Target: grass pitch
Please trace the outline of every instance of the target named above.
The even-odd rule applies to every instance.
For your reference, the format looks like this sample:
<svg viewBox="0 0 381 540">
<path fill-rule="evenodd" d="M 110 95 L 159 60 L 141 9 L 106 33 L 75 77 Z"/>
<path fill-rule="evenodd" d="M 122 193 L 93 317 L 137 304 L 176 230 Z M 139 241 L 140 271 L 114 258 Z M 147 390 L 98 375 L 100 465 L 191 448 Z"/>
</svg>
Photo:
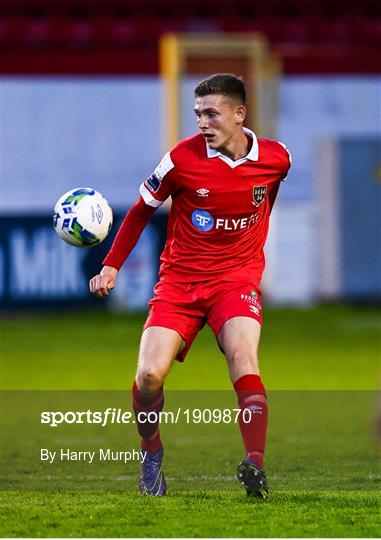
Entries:
<svg viewBox="0 0 381 540">
<path fill-rule="evenodd" d="M 134 427 L 100 430 L 93 427 L 71 426 L 52 429 L 39 425 L 38 411 L 49 402 L 57 410 L 82 410 L 88 403 L 92 408 L 121 405 L 130 409 L 128 391 L 134 374 L 139 338 L 144 317 L 91 313 L 9 318 L 2 320 L 2 384 L 5 391 L 3 399 L 1 536 L 18 537 L 217 537 L 379 537 L 379 456 L 373 434 L 380 355 L 380 316 L 375 310 L 331 306 L 304 310 L 267 310 L 260 352 L 262 376 L 269 391 L 270 413 L 267 465 L 271 494 L 267 502 L 247 499 L 234 477 L 237 461 L 243 456 L 237 425 L 169 425 L 162 428 L 166 444 L 165 467 L 169 492 L 164 499 L 144 498 L 136 493 L 138 463 L 58 464 L 50 466 L 39 461 L 37 451 L 41 446 L 138 448 Z M 202 331 L 183 365 L 176 364 L 167 382 L 167 407 L 236 407 L 224 360 L 209 331 Z"/>
<path fill-rule="evenodd" d="M 164 498 L 141 498 L 132 493 L 73 493 L 69 491 L 64 493 L 8 493 L 8 500 L 3 504 L 6 523 L 3 532 L 9 536 L 51 537 L 118 537 L 122 536 L 137 537 L 346 537 L 377 537 L 377 521 L 379 517 L 379 506 L 373 494 L 353 492 L 340 493 L 288 492 L 274 492 L 267 503 L 246 499 L 239 493 L 221 493 L 212 489 L 207 492 L 194 489 L 187 492 L 172 491 Z"/>
</svg>

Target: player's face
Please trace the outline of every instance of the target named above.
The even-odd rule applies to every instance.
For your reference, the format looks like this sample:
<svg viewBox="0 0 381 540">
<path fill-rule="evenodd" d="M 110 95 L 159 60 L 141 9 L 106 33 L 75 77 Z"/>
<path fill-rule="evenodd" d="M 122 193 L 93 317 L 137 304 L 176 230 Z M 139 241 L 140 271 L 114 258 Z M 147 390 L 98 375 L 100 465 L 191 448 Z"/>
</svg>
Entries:
<svg viewBox="0 0 381 540">
<path fill-rule="evenodd" d="M 197 123 L 208 144 L 211 149 L 222 149 L 228 147 L 236 137 L 241 135 L 242 131 L 242 125 L 246 114 L 246 110 L 244 106 L 239 104 L 233 99 L 223 95 L 217 94 L 214 94 L 196 98 L 194 110 L 197 118 Z"/>
</svg>

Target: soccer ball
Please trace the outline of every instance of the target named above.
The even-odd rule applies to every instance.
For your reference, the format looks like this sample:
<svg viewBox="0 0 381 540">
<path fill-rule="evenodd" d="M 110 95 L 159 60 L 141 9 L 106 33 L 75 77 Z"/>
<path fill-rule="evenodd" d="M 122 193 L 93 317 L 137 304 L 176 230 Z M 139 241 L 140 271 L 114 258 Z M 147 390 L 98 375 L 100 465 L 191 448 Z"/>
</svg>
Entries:
<svg viewBox="0 0 381 540">
<path fill-rule="evenodd" d="M 110 231 L 113 220 L 112 210 L 107 201 L 100 193 L 90 188 L 77 188 L 69 191 L 60 197 L 54 208 L 53 219 L 54 228 L 60 238 L 71 245 L 78 247 L 91 247 L 100 243 L 106 238 Z"/>
</svg>

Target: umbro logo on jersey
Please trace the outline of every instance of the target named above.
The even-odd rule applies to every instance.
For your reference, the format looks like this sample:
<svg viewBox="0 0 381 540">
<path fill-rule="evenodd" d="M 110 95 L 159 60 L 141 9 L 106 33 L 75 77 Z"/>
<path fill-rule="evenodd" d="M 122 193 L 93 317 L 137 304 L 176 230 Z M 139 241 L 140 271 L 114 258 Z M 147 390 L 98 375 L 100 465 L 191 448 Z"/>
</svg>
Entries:
<svg viewBox="0 0 381 540">
<path fill-rule="evenodd" d="M 254 187 L 253 188 L 253 204 L 257 207 L 261 205 L 264 201 L 266 196 L 267 190 L 267 186 L 256 186 Z"/>
<path fill-rule="evenodd" d="M 201 188 L 197 190 L 196 191 L 197 195 L 201 197 L 208 197 L 209 191 L 209 190 L 205 188 Z"/>
</svg>

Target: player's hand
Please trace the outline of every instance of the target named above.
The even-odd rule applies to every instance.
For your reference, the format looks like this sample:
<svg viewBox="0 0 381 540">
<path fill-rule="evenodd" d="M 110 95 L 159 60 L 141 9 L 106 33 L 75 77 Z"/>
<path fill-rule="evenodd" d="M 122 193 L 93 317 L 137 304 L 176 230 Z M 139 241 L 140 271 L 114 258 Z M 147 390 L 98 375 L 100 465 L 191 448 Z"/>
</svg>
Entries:
<svg viewBox="0 0 381 540">
<path fill-rule="evenodd" d="M 115 282 L 118 274 L 118 270 L 110 266 L 105 266 L 100 273 L 89 280 L 89 286 L 90 292 L 99 297 L 104 298 L 108 296 L 110 290 L 112 290 L 115 286 Z"/>
</svg>

